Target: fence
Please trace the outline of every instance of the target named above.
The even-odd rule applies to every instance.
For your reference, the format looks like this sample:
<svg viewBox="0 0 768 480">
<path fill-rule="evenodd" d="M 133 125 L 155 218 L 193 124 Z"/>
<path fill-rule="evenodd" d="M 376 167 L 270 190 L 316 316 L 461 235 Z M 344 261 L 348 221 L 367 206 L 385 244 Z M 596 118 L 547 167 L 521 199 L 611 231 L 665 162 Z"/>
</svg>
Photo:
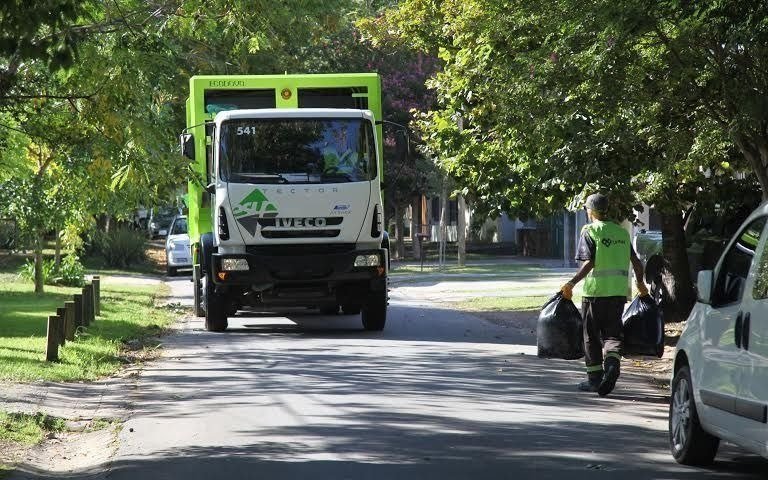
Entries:
<svg viewBox="0 0 768 480">
<path fill-rule="evenodd" d="M 100 314 L 100 276 L 93 276 L 91 282 L 82 288 L 82 293 L 73 295 L 73 301 L 66 301 L 63 307 L 57 309 L 56 315 L 49 316 L 47 322 L 46 361 L 54 362 L 59 360 L 58 351 L 60 347 L 64 347 L 67 341 L 74 341 L 76 332 L 81 328 L 90 326 Z"/>
</svg>

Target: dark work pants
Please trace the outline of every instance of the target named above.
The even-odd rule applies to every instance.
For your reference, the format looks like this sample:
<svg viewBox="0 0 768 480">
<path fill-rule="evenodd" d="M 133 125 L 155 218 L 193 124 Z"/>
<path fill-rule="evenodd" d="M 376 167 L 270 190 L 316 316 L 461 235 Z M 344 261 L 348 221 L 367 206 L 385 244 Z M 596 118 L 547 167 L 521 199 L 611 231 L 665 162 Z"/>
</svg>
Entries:
<svg viewBox="0 0 768 480">
<path fill-rule="evenodd" d="M 619 354 L 623 338 L 621 317 L 627 299 L 623 297 L 584 297 L 582 304 L 582 314 L 584 322 L 583 332 L 587 373 L 603 371 L 603 349 L 607 356 L 612 356 L 621 359 Z"/>
</svg>

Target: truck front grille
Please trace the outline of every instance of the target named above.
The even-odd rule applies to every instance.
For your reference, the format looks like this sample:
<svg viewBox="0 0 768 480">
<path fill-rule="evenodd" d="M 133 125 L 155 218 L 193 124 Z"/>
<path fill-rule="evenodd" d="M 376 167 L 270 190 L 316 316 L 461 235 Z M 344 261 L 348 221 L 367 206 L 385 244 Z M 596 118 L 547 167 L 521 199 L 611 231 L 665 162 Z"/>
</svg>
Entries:
<svg viewBox="0 0 768 480">
<path fill-rule="evenodd" d="M 354 243 L 344 243 L 330 244 L 324 243 L 322 244 L 303 244 L 281 245 L 273 245 L 251 246 L 246 247 L 246 252 L 253 255 L 274 256 L 290 256 L 313 255 L 325 255 L 343 253 L 349 252 L 355 250 L 356 246 Z"/>
<path fill-rule="evenodd" d="M 307 238 L 334 238 L 339 236 L 340 230 L 321 229 L 323 230 L 294 231 L 280 230 L 262 230 L 261 234 L 264 238 L 273 239 L 284 239 Z"/>
</svg>

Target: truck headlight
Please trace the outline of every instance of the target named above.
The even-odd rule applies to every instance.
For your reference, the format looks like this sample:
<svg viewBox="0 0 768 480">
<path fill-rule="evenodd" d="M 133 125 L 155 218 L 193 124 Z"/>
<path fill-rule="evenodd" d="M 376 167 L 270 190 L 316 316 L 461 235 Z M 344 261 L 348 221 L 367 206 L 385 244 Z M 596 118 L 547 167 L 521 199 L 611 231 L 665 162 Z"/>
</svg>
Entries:
<svg viewBox="0 0 768 480">
<path fill-rule="evenodd" d="M 227 271 L 249 271 L 249 266 L 247 260 L 243 258 L 225 258 L 221 260 L 221 266 L 222 270 Z"/>
<path fill-rule="evenodd" d="M 355 258 L 354 265 L 356 267 L 373 267 L 380 266 L 381 262 L 380 256 L 377 254 L 369 254 L 365 255 L 359 255 Z"/>
</svg>

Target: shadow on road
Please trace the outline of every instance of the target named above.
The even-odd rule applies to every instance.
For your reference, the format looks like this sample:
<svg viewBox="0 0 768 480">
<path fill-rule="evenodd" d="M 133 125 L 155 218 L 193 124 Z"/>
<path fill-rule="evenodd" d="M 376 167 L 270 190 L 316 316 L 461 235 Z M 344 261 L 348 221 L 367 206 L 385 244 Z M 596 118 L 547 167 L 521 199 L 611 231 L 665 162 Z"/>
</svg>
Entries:
<svg viewBox="0 0 768 480">
<path fill-rule="evenodd" d="M 465 336 L 464 323 L 429 309 L 402 306 L 393 308 L 393 325 L 382 333 L 360 331 L 359 316 L 331 318 L 293 311 L 279 321 L 262 316 L 232 318 L 233 329 L 221 335 L 197 330 L 177 336 L 171 346 L 175 356 L 145 370 L 135 392 L 125 392 L 135 406 L 135 416 L 165 432 L 162 442 L 138 428 L 125 436 L 146 454 L 124 455 L 109 464 L 104 479 L 156 478 L 373 479 L 461 479 L 503 478 L 526 479 L 673 479 L 764 478 L 767 461 L 725 446 L 713 469 L 695 469 L 675 465 L 668 452 L 666 433 L 658 428 L 666 419 L 666 392 L 628 381 L 608 398 L 576 392 L 574 385 L 582 377 L 580 361 L 543 360 L 514 351 L 499 326 Z M 235 419 L 240 426 L 223 437 L 204 434 Z M 69 478 L 98 474 L 96 470 L 71 473 Z M 409 325 L 408 319 L 423 319 L 420 325 Z M 203 433 L 191 440 L 189 432 Z M 526 346 L 535 344 L 528 334 Z M 180 422 L 185 428 L 173 432 Z"/>
</svg>

